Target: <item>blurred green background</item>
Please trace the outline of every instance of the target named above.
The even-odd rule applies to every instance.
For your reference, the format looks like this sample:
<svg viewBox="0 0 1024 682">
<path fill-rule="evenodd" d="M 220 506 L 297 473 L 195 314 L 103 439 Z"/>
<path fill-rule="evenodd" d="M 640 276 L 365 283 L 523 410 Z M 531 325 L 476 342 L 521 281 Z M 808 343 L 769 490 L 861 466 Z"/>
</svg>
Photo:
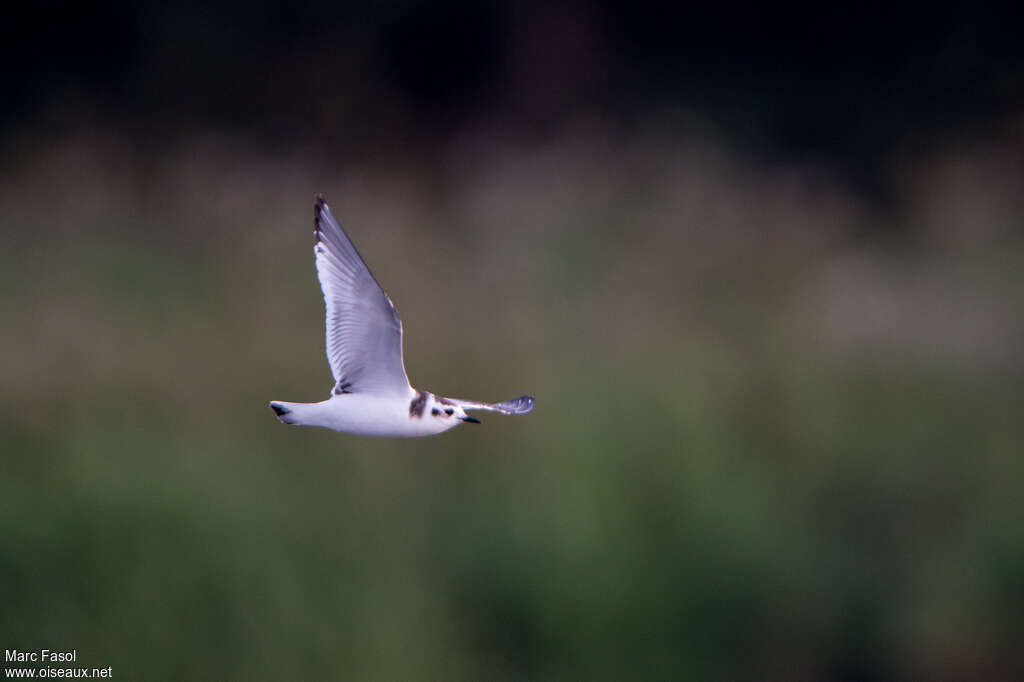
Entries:
<svg viewBox="0 0 1024 682">
<path fill-rule="evenodd" d="M 242 17 L 224 2 L 193 13 L 148 3 L 56 11 L 50 24 L 31 6 L 8 25 L 11 100 L 0 119 L 0 396 L 0 641 L 5 649 L 77 648 L 79 666 L 112 667 L 116 679 L 754 679 L 759 680 L 1020 679 L 1024 588 L 1024 194 L 1024 49 L 1008 37 L 1009 17 L 937 7 L 924 20 L 912 7 L 879 17 L 663 11 L 602 3 L 526 4 L 500 10 L 447 2 L 366 8 L 258 3 Z M 268 400 L 323 400 L 332 386 L 323 350 L 323 307 L 311 259 L 311 201 L 322 191 L 403 316 L 408 374 L 415 385 L 442 394 L 493 400 L 533 393 L 536 412 L 417 440 L 376 440 L 277 424 Z"/>
</svg>

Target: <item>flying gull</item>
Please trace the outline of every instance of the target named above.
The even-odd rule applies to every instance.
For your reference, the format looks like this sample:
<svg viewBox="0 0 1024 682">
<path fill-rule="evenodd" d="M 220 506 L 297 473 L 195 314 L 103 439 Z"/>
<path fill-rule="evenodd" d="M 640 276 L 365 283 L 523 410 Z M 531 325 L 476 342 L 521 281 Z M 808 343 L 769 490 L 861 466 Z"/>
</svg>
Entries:
<svg viewBox="0 0 1024 682">
<path fill-rule="evenodd" d="M 294 425 L 319 426 L 359 435 L 389 437 L 414 437 L 438 434 L 463 423 L 479 423 L 466 410 L 487 410 L 509 415 L 530 413 L 535 405 L 534 398 L 526 395 L 495 404 L 443 397 L 411 387 L 404 368 L 402 344 L 402 325 L 394 305 L 372 275 L 352 243 L 330 211 L 322 195 L 317 195 L 314 206 L 315 263 L 326 306 L 326 345 L 328 361 L 335 382 L 328 400 L 312 403 L 273 401 L 269 404 L 281 422 Z"/>
</svg>

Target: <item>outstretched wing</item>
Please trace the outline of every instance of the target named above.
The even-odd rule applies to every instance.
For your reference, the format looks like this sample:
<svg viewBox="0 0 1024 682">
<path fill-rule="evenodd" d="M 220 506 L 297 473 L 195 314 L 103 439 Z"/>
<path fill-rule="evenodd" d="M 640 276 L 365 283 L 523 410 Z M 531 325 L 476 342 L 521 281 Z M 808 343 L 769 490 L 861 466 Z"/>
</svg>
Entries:
<svg viewBox="0 0 1024 682">
<path fill-rule="evenodd" d="M 374 278 L 349 239 L 331 213 L 322 195 L 317 195 L 314 207 L 315 263 L 326 306 L 326 347 L 328 360 L 335 382 L 333 394 L 362 392 L 389 395 L 407 395 L 410 387 L 403 363 L 401 322 L 391 301 Z"/>
<path fill-rule="evenodd" d="M 508 415 L 516 415 L 527 414 L 533 410 L 535 403 L 535 399 L 531 396 L 524 395 L 519 397 L 504 401 L 496 404 L 458 399 L 447 399 L 461 407 L 465 410 L 472 410 L 472 409 L 493 411 Z"/>
</svg>

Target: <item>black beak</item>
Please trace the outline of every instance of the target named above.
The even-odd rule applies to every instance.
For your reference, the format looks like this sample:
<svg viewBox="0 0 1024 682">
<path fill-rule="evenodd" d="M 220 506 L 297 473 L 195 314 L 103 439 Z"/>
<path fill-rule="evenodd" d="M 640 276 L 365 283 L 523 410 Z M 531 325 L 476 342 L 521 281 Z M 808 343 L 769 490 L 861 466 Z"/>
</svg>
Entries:
<svg viewBox="0 0 1024 682">
<path fill-rule="evenodd" d="M 482 423 L 478 419 L 471 417 L 467 416 L 465 417 L 461 417 L 460 419 L 465 422 L 477 424 L 478 424 Z"/>
</svg>

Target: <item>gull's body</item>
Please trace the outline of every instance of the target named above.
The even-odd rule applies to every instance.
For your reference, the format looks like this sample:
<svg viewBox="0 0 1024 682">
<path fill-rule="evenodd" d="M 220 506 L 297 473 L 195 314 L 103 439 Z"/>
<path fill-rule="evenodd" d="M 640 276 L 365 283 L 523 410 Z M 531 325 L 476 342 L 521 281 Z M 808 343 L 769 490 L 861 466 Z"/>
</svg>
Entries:
<svg viewBox="0 0 1024 682">
<path fill-rule="evenodd" d="M 393 305 L 374 278 L 321 197 L 317 196 L 314 208 L 315 257 L 317 270 L 326 305 L 327 355 L 335 382 L 329 399 L 315 403 L 272 401 L 270 405 L 282 423 L 325 427 L 340 431 L 367 436 L 412 437 L 438 434 L 464 422 L 479 423 L 465 413 L 469 409 L 489 410 L 507 414 L 526 414 L 534 408 L 534 398 L 526 396 L 495 404 L 446 398 L 412 388 L 407 378 L 402 355 L 402 325 Z"/>
</svg>

